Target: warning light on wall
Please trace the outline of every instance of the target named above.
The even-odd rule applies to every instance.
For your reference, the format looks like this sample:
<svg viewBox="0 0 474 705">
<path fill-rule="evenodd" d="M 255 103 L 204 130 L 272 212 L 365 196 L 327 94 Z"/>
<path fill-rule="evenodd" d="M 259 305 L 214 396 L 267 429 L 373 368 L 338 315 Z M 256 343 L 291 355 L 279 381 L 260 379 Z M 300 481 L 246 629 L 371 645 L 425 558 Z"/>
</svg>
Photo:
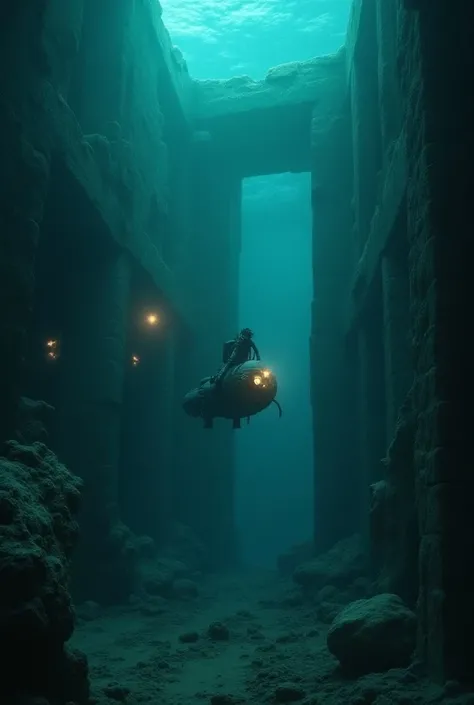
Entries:
<svg viewBox="0 0 474 705">
<path fill-rule="evenodd" d="M 140 358 L 136 355 L 132 355 L 131 362 L 132 362 L 132 366 L 136 367 L 140 362 Z"/>
</svg>

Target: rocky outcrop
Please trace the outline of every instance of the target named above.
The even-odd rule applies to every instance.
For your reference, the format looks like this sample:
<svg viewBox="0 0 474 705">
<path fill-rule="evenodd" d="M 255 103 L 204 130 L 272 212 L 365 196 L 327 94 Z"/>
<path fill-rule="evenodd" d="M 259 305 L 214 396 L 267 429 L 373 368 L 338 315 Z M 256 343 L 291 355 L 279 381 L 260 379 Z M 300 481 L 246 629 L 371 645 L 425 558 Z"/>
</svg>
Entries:
<svg viewBox="0 0 474 705">
<path fill-rule="evenodd" d="M 74 612 L 69 592 L 69 575 L 71 555 L 76 542 L 78 528 L 75 518 L 79 503 L 81 482 L 69 472 L 46 446 L 38 442 L 26 446 L 13 441 L 7 443 L 5 457 L 0 458 L 0 644 L 2 654 L 2 676 L 0 684 L 0 696 L 16 695 L 21 688 L 21 694 L 44 696 L 57 702 L 84 702 L 88 696 L 88 675 L 86 658 L 81 654 L 64 647 L 74 630 Z"/>
<path fill-rule="evenodd" d="M 342 670 L 351 675 L 358 675 L 387 670 L 408 665 L 415 647 L 416 635 L 416 618 L 414 613 L 408 609 L 398 596 L 386 593 L 377 595 L 368 599 L 357 600 L 346 607 L 336 616 L 328 632 L 327 639 L 328 650 L 339 660 Z"/>
<path fill-rule="evenodd" d="M 293 580 L 304 589 L 312 592 L 319 590 L 323 587 L 329 585 L 337 587 L 347 587 L 352 582 L 364 575 L 367 565 L 366 555 L 363 549 L 361 536 L 355 535 L 337 543 L 328 552 L 298 566 L 293 575 Z"/>
</svg>

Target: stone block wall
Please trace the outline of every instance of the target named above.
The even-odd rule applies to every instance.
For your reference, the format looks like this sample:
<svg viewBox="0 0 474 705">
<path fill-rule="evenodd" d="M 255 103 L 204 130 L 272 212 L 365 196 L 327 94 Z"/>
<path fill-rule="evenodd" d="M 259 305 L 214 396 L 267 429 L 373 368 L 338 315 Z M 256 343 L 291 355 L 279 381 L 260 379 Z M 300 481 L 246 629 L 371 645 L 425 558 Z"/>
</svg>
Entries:
<svg viewBox="0 0 474 705">
<path fill-rule="evenodd" d="M 470 597 L 474 583 L 474 572 L 470 558 L 474 545 L 473 478 L 470 459 L 472 368 L 472 343 L 466 332 L 472 240 L 469 235 L 470 168 L 473 148 L 472 126 L 473 106 L 472 92 L 465 90 L 472 73 L 472 9 L 461 3 L 397 0 L 355 1 L 349 39 L 353 45 L 354 64 L 351 82 L 354 145 L 356 242 L 362 246 L 356 265 L 349 310 L 349 333 L 371 325 L 370 313 L 379 293 L 379 306 L 383 313 L 378 333 L 384 355 L 386 460 L 372 486 L 371 526 L 375 565 L 383 588 L 395 590 L 417 606 L 419 618 L 418 651 L 434 678 L 468 680 L 473 653 L 474 611 Z M 357 194 L 358 174 L 366 168 L 356 157 L 364 130 L 378 122 L 382 149 L 378 163 L 377 189 L 364 190 L 364 197 L 371 193 L 371 210 L 361 210 L 362 199 Z M 369 13 L 376 17 L 370 31 L 377 39 L 378 104 L 364 103 L 371 116 L 360 111 L 362 71 L 358 76 L 358 45 L 366 47 L 364 31 Z M 374 185 L 376 162 L 372 162 L 370 178 L 365 174 L 365 183 Z M 361 386 L 358 395 L 365 399 L 368 387 Z M 376 438 L 365 447 L 373 450 Z M 380 554 L 380 540 L 386 543 Z"/>
<path fill-rule="evenodd" d="M 474 144 L 472 128 L 474 112 L 472 91 L 468 89 L 473 77 L 472 47 L 473 7 L 460 2 L 452 3 L 438 0 L 429 4 L 418 1 L 399 3 L 398 69 L 401 81 L 407 136 L 408 186 L 407 190 L 411 307 L 415 374 L 414 405 L 417 416 L 414 460 L 420 536 L 419 569 L 419 652 L 428 664 L 431 673 L 439 678 L 471 679 L 474 650 L 474 565 L 472 559 L 474 544 L 474 476 L 472 472 L 471 448 L 473 371 L 473 342 L 467 331 L 470 314 L 469 295 L 473 249 L 470 228 L 471 175 Z"/>
<path fill-rule="evenodd" d="M 184 61 L 172 44 L 161 20 L 159 3 L 75 0 L 66 6 L 56 0 L 1 7 L 0 59 L 9 69 L 0 78 L 0 120 L 3 163 L 0 172 L 1 265 L 8 294 L 0 303 L 0 345 L 5 374 L 1 378 L 0 440 L 15 437 L 20 395 L 25 392 L 26 368 L 31 365 L 31 338 L 47 330 L 51 316 L 40 320 L 35 289 L 54 286 L 44 271 L 40 276 L 37 264 L 38 245 L 42 250 L 38 261 L 55 261 L 75 274 L 59 294 L 69 308 L 62 318 L 64 333 L 58 401 L 53 442 L 61 440 L 61 455 L 85 481 L 82 521 L 82 558 L 76 565 L 82 583 L 81 596 L 107 601 L 125 598 L 133 583 L 133 537 L 120 517 L 120 441 L 123 418 L 124 376 L 129 364 L 130 320 L 137 300 L 132 272 L 138 270 L 150 280 L 154 300 L 163 305 L 166 322 L 192 353 L 212 320 L 212 349 L 218 361 L 221 341 L 234 331 L 234 291 L 222 302 L 212 293 L 202 311 L 193 311 L 192 331 L 188 312 L 204 281 L 212 281 L 213 266 L 203 256 L 195 282 L 187 281 L 202 232 L 192 211 L 200 206 L 193 193 L 200 172 L 193 170 L 190 117 L 192 86 Z M 158 415 L 166 416 L 166 444 L 154 447 L 155 434 L 148 434 L 148 456 L 155 457 L 160 481 L 148 489 L 168 496 L 166 522 L 183 515 L 179 491 L 169 486 L 170 467 L 180 461 L 174 454 L 173 439 L 183 418 L 172 414 L 183 388 L 175 365 L 179 353 L 171 338 L 156 353 L 148 393 L 160 397 Z M 232 542 L 232 508 L 228 501 L 223 511 L 216 501 L 206 515 L 206 537 L 220 536 L 222 554 Z M 207 459 L 218 480 L 232 486 L 231 444 L 227 436 Z M 189 380 L 196 385 L 205 362 L 198 353 L 188 361 Z M 183 470 L 182 494 L 189 497 L 192 486 Z M 234 250 L 219 252 L 236 269 Z M 155 528 L 161 538 L 165 530 L 163 514 Z M 224 284 L 220 269 L 214 287 Z M 213 201 L 200 183 L 200 194 Z M 236 286 L 236 277 L 229 278 L 229 287 Z M 218 228 L 212 236 L 228 235 Z M 88 282 L 80 281 L 81 266 Z M 43 300 L 55 298 L 53 289 Z M 189 476 L 197 475 L 193 464 Z M 183 446 L 183 430 L 178 441 Z"/>
</svg>

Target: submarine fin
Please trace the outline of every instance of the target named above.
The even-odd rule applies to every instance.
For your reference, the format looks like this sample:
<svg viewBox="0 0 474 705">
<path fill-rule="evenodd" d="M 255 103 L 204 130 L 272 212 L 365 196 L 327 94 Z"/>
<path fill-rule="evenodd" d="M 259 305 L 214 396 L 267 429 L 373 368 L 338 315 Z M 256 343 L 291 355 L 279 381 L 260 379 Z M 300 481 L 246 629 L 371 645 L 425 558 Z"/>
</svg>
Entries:
<svg viewBox="0 0 474 705">
<path fill-rule="evenodd" d="M 283 417 L 282 416 L 282 410 L 281 406 L 277 400 L 275 399 L 273 399 L 272 402 L 273 403 L 277 406 L 279 414 L 279 418 Z"/>
</svg>

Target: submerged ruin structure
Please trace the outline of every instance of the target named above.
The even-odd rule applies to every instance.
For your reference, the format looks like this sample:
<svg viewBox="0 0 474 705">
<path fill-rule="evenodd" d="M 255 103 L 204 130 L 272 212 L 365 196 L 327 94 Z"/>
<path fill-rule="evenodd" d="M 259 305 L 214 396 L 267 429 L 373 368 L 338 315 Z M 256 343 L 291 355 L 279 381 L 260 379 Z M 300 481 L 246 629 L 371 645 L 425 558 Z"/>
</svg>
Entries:
<svg viewBox="0 0 474 705">
<path fill-rule="evenodd" d="M 56 408 L 49 442 L 62 461 L 84 481 L 80 559 L 89 564 L 81 595 L 90 598 L 126 589 L 130 557 L 129 530 L 164 543 L 173 521 L 184 520 L 206 544 L 214 567 L 233 560 L 235 545 L 233 510 L 233 431 L 225 426 L 208 435 L 179 413 L 181 393 L 218 363 L 221 343 L 237 326 L 237 306 L 241 181 L 249 176 L 291 171 L 312 173 L 314 290 L 311 342 L 315 464 L 315 548 L 320 551 L 358 530 L 364 534 L 372 552 L 374 574 L 383 586 L 418 604 L 418 652 L 435 678 L 468 680 L 474 655 L 474 482 L 470 447 L 473 344 L 466 328 L 471 255 L 468 173 L 473 159 L 471 61 L 467 61 L 472 10 L 447 0 L 354 0 L 346 44 L 337 55 L 273 68 L 264 80 L 194 81 L 165 30 L 157 1 L 29 0 L 23 3 L 3 3 L 0 9 L 0 260 L 2 291 L 0 302 L 0 441 L 20 436 L 22 399 L 43 400 Z M 61 343 L 60 365 L 45 365 L 43 348 L 48 338 Z M 160 313 L 160 328 L 153 336 L 141 327 L 142 308 Z"/>
</svg>

